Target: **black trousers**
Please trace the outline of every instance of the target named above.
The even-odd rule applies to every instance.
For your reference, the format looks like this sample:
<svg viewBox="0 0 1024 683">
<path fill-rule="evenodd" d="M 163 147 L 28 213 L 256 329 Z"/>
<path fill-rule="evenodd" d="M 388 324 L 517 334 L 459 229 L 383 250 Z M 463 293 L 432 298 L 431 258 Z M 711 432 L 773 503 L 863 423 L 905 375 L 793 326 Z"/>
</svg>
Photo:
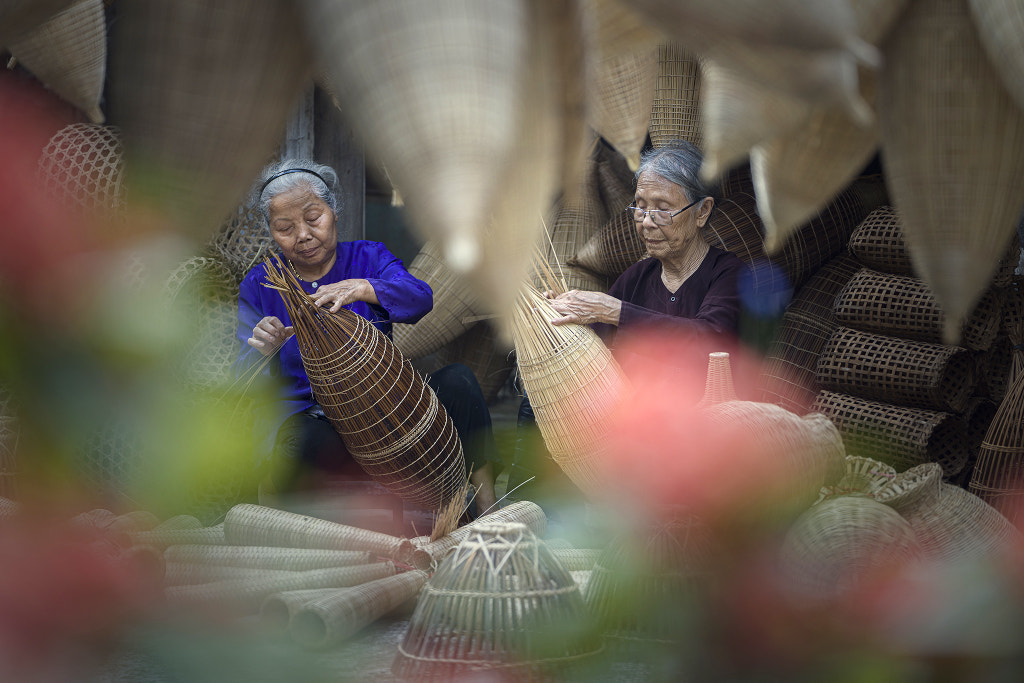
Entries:
<svg viewBox="0 0 1024 683">
<path fill-rule="evenodd" d="M 340 436 L 317 407 L 288 417 L 279 430 L 272 459 L 271 473 L 275 486 L 281 491 L 293 490 L 302 478 L 320 472 L 364 476 L 361 469 L 348 452 Z M 444 367 L 424 378 L 426 382 L 436 394 L 440 403 L 449 414 L 462 443 L 467 466 L 467 474 L 491 462 L 495 463 L 495 472 L 501 469 L 501 460 L 494 438 L 490 413 L 476 377 L 466 365 L 456 363 Z"/>
</svg>

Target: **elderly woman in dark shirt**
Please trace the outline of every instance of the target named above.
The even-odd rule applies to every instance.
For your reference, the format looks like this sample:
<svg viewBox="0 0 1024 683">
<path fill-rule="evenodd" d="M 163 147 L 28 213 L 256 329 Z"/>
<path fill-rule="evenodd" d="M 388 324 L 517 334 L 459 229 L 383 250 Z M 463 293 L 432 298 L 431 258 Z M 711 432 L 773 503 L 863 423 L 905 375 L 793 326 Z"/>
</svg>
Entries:
<svg viewBox="0 0 1024 683">
<path fill-rule="evenodd" d="M 700 180 L 701 152 L 689 142 L 677 141 L 644 154 L 638 171 L 634 203 L 628 208 L 650 256 L 629 267 L 614 283 L 607 293 L 573 290 L 557 296 L 548 293 L 553 308 L 560 314 L 551 324 L 589 324 L 614 349 L 617 336 L 655 330 L 686 335 L 688 360 L 706 358 L 707 352 L 728 349 L 737 336 L 741 306 L 738 279 L 747 266 L 735 255 L 709 245 L 701 232 L 716 206 L 712 191 Z M 519 444 L 509 479 L 510 489 L 533 474 L 532 469 L 521 462 L 526 458 Z M 532 411 L 526 398 L 520 410 L 520 426 L 532 422 Z M 670 365 L 674 359 L 661 359 Z"/>
</svg>

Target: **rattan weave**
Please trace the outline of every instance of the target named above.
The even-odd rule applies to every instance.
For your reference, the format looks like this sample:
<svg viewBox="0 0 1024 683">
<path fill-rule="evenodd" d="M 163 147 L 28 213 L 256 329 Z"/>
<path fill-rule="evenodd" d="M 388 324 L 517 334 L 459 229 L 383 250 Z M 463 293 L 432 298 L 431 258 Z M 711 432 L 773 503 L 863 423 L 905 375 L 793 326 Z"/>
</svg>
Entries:
<svg viewBox="0 0 1024 683">
<path fill-rule="evenodd" d="M 816 375 L 818 385 L 823 389 L 898 405 L 952 412 L 962 412 L 977 383 L 974 360 L 970 351 L 959 347 L 912 341 L 839 327 L 834 332 L 820 355 Z"/>
<path fill-rule="evenodd" d="M 310 649 L 323 649 L 340 643 L 377 619 L 415 597 L 429 578 L 425 571 L 413 570 L 367 582 L 333 594 L 311 600 L 296 609 L 289 624 L 289 631 L 293 640 L 301 646 Z"/>
<path fill-rule="evenodd" d="M 885 46 L 885 68 L 880 70 L 878 110 L 886 184 L 900 213 L 904 234 L 919 276 L 928 283 L 945 314 L 945 342 L 956 343 L 961 326 L 990 283 L 1017 227 L 1024 198 L 1024 157 L 1015 151 L 1024 147 L 1024 112 L 1012 101 L 983 48 L 966 0 L 938 0 L 908 4 Z"/>
<path fill-rule="evenodd" d="M 563 680 L 572 675 L 573 667 L 600 652 L 602 647 L 587 630 L 578 628 L 587 620 L 586 606 L 574 580 L 524 524 L 481 525 L 448 556 L 423 588 L 406 632 L 391 669 L 400 679 L 422 681 L 444 681 L 492 672 L 503 679 L 545 681 Z"/>
<path fill-rule="evenodd" d="M 286 511 L 252 504 L 239 504 L 229 510 L 224 521 L 224 535 L 230 545 L 270 546 L 292 548 L 315 548 L 332 550 L 369 551 L 379 556 L 395 558 L 409 551 L 409 542 L 397 537 Z"/>
<path fill-rule="evenodd" d="M 122 155 L 122 146 L 118 128 L 85 123 L 74 123 L 63 127 L 52 136 L 40 155 L 37 170 L 37 177 L 48 195 L 74 207 L 83 209 L 106 220 L 117 220 L 125 211 L 126 193 Z"/>
<path fill-rule="evenodd" d="M 168 563 L 198 564 L 298 571 L 370 563 L 371 555 L 369 551 L 334 550 L 311 548 L 288 548 L 268 546 L 220 546 L 198 545 L 178 545 L 168 547 L 164 552 L 164 556 Z"/>
<path fill-rule="evenodd" d="M 949 413 L 899 406 L 822 390 L 811 409 L 824 414 L 835 424 L 842 436 L 848 453 L 873 458 L 887 463 L 900 470 L 927 462 L 937 462 L 942 466 L 946 476 L 953 477 L 962 469 L 967 457 L 966 427 L 958 416 Z"/>
<path fill-rule="evenodd" d="M 835 317 L 841 324 L 863 331 L 934 343 L 943 343 L 943 330 L 945 315 L 928 286 L 918 278 L 887 274 L 865 268 L 854 275 L 844 289 L 836 298 L 834 308 Z M 963 327 L 960 345 L 975 350 L 988 350 L 998 332 L 1000 317 L 1000 300 L 991 290 L 981 299 Z"/>
<path fill-rule="evenodd" d="M 8 46 L 10 53 L 50 89 L 85 113 L 93 123 L 103 123 L 104 117 L 99 105 L 103 92 L 106 71 L 107 42 L 105 9 L 103 0 L 78 0 Z"/>
<path fill-rule="evenodd" d="M 972 17 L 983 47 L 998 75 L 1003 85 L 1019 107 L 1024 111 L 1024 47 L 1018 39 L 1024 29 L 1024 11 L 1019 4 L 1011 0 L 968 0 Z"/>
<path fill-rule="evenodd" d="M 319 306 L 303 291 L 296 277 L 277 259 L 265 262 L 270 282 L 281 294 L 295 330 L 302 361 L 315 398 L 356 462 L 364 471 L 395 494 L 423 508 L 437 511 L 458 498 L 467 478 L 461 442 L 452 421 L 436 395 L 395 345 L 366 319 L 342 307 L 335 315 Z"/>
<path fill-rule="evenodd" d="M 661 147 L 676 139 L 687 140 L 700 147 L 704 144 L 701 120 L 701 69 L 699 57 L 679 43 L 667 43 L 659 47 L 659 69 L 654 101 L 652 107 L 649 134 L 654 147 Z"/>
<path fill-rule="evenodd" d="M 979 449 L 978 459 L 968 489 L 994 507 L 1014 523 L 1023 518 L 1021 512 L 1024 502 L 1024 419 L 1024 375 L 1019 375 L 1007 391 L 994 416 Z"/>
</svg>

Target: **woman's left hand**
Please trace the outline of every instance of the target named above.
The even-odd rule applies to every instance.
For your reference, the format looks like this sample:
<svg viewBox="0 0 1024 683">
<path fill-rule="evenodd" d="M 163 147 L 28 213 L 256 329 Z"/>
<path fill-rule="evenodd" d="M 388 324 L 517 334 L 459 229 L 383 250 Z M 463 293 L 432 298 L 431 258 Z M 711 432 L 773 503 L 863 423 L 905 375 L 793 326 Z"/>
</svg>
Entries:
<svg viewBox="0 0 1024 683">
<path fill-rule="evenodd" d="M 550 321 L 553 325 L 606 323 L 614 325 L 618 325 L 621 308 L 621 301 L 605 293 L 592 291 L 571 290 L 552 299 L 549 292 L 545 292 L 545 296 L 552 300 L 551 305 L 561 316 Z"/>
<path fill-rule="evenodd" d="M 363 301 L 375 305 L 379 304 L 376 294 L 370 282 L 365 279 L 350 279 L 321 286 L 310 295 L 314 302 L 319 306 L 328 308 L 332 312 L 337 312 L 341 307 L 356 301 Z"/>
</svg>

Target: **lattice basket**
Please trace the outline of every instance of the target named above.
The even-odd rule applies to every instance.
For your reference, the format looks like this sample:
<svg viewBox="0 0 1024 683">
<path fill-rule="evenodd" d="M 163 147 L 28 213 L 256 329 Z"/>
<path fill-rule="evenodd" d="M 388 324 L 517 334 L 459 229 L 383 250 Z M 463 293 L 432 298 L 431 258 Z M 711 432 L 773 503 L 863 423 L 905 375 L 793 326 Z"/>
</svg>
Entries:
<svg viewBox="0 0 1024 683">
<path fill-rule="evenodd" d="M 894 207 L 886 205 L 874 209 L 857 227 L 851 235 L 849 242 L 849 250 L 863 266 L 881 272 L 906 276 L 915 276 L 914 270 L 909 251 L 905 244 L 899 215 Z"/>
<path fill-rule="evenodd" d="M 58 200 L 110 219 L 123 219 L 126 199 L 120 130 L 116 127 L 85 123 L 75 123 L 66 126 L 53 135 L 40 155 L 37 171 L 38 178 L 48 193 Z"/>
<path fill-rule="evenodd" d="M 654 147 L 661 147 L 675 139 L 686 139 L 701 148 L 703 141 L 700 111 L 701 85 L 701 67 L 699 57 L 676 42 L 660 45 L 658 78 L 652 107 L 649 134 Z"/>
</svg>

